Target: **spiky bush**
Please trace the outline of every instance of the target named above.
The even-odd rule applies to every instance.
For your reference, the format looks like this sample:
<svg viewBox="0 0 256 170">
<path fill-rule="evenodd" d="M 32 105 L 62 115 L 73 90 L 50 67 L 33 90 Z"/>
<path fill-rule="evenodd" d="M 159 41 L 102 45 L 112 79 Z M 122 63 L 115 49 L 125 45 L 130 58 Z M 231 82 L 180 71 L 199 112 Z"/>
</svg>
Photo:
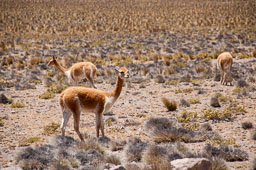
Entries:
<svg viewBox="0 0 256 170">
<path fill-rule="evenodd" d="M 169 101 L 167 98 L 163 97 L 161 99 L 163 103 L 169 112 L 170 111 L 175 111 L 177 109 L 177 105 L 176 101 L 172 100 L 173 101 Z"/>
<path fill-rule="evenodd" d="M 137 138 L 133 138 L 135 139 L 130 140 L 127 145 L 125 149 L 125 154 L 128 162 L 132 162 L 133 161 L 137 162 L 141 160 L 143 151 L 144 151 L 147 145 L 147 144 L 143 142 L 139 139 Z"/>
<path fill-rule="evenodd" d="M 121 165 L 121 161 L 120 160 L 117 156 L 112 154 L 113 155 L 110 155 L 105 158 L 105 162 L 108 163 L 116 165 Z"/>
<path fill-rule="evenodd" d="M 223 159 L 227 161 L 244 161 L 248 160 L 249 157 L 247 152 L 243 151 L 239 149 L 235 149 L 232 147 L 227 145 L 221 144 L 219 148 L 212 146 L 209 144 L 207 144 L 204 148 L 205 153 L 212 157 L 218 157 Z"/>
<path fill-rule="evenodd" d="M 150 169 L 159 170 L 167 170 L 171 169 L 170 164 L 168 159 L 167 150 L 165 148 L 155 145 L 150 145 L 152 146 L 148 146 L 143 154 L 142 159 L 145 165 L 146 164 Z"/>
<path fill-rule="evenodd" d="M 218 157 L 214 157 L 210 159 L 210 160 L 212 164 L 212 170 L 230 170 L 230 169 L 225 160 Z"/>
<path fill-rule="evenodd" d="M 252 133 L 252 139 L 255 140 L 256 140 L 256 129 L 254 129 L 254 131 Z"/>
</svg>

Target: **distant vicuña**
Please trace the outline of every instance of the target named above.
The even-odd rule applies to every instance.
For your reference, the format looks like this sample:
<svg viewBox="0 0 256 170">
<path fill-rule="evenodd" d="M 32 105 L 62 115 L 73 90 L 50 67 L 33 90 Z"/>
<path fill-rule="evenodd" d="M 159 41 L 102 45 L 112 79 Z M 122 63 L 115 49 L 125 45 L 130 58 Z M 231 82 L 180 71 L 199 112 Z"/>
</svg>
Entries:
<svg viewBox="0 0 256 170">
<path fill-rule="evenodd" d="M 217 60 L 217 64 L 220 71 L 221 77 L 221 84 L 226 85 L 228 84 L 229 81 L 230 85 L 232 85 L 232 80 L 233 82 L 232 76 L 232 72 L 231 74 L 232 69 L 233 59 L 230 53 L 228 52 L 223 52 L 225 53 L 221 53 L 218 57 Z"/>
</svg>

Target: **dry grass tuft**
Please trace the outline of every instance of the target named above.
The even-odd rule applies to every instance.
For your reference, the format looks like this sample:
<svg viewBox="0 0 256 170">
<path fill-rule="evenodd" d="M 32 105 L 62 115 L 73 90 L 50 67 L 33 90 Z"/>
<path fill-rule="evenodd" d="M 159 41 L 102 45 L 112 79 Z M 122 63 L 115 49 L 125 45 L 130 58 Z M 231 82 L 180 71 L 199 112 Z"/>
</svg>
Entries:
<svg viewBox="0 0 256 170">
<path fill-rule="evenodd" d="M 117 156 L 112 154 L 113 155 L 110 155 L 105 158 L 105 162 L 108 163 L 116 165 L 121 165 L 121 161 L 120 160 Z"/>
<path fill-rule="evenodd" d="M 252 133 L 252 139 L 255 140 L 256 140 L 256 129 L 254 129 L 254 131 Z"/>
<path fill-rule="evenodd" d="M 43 130 L 44 128 L 44 134 L 49 135 L 51 135 L 55 133 L 56 131 L 60 126 L 60 125 L 53 122 L 48 125 L 44 126 Z"/>
<path fill-rule="evenodd" d="M 212 170 L 230 170 L 230 169 L 227 164 L 225 160 L 218 157 L 214 157 L 211 159 L 210 160 L 212 164 Z"/>
<path fill-rule="evenodd" d="M 24 108 L 25 106 L 25 104 L 21 102 L 14 102 L 11 104 L 11 108 Z"/>
<path fill-rule="evenodd" d="M 161 99 L 163 104 L 164 104 L 168 111 L 175 111 L 177 108 L 177 104 L 175 100 L 169 101 L 167 98 L 163 97 Z"/>
<path fill-rule="evenodd" d="M 168 159 L 167 150 L 164 148 L 159 146 L 154 145 L 148 146 L 143 154 L 142 159 L 145 165 L 149 166 L 149 169 L 156 170 L 169 170 L 171 169 L 170 164 Z"/>
<path fill-rule="evenodd" d="M 128 162 L 132 162 L 133 161 L 137 162 L 141 160 L 143 151 L 144 151 L 147 145 L 147 144 L 143 142 L 139 139 L 137 138 L 133 138 L 135 139 L 130 140 L 126 146 L 125 151 L 126 157 Z"/>
<path fill-rule="evenodd" d="M 205 153 L 211 157 L 218 157 L 223 159 L 227 161 L 244 161 L 248 160 L 249 157 L 247 152 L 243 151 L 239 149 L 235 149 L 227 145 L 220 145 L 220 147 L 218 148 L 215 147 L 210 145 L 211 144 L 207 144 L 204 148 Z"/>
</svg>

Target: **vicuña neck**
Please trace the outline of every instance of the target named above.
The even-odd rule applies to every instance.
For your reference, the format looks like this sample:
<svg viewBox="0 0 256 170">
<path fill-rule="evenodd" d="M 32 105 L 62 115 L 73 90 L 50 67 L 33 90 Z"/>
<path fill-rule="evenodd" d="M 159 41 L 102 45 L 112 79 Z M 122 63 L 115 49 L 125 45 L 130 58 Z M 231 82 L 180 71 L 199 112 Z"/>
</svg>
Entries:
<svg viewBox="0 0 256 170">
<path fill-rule="evenodd" d="M 121 93 L 124 80 L 122 79 L 118 76 L 117 78 L 115 87 L 111 94 L 111 96 L 115 97 L 114 98 L 114 101 L 116 101 L 120 95 L 120 93 Z"/>
<path fill-rule="evenodd" d="M 64 73 L 65 73 L 65 71 L 69 70 L 67 69 L 66 69 L 60 65 L 58 61 L 56 60 L 54 60 L 54 63 L 58 69 Z"/>
</svg>

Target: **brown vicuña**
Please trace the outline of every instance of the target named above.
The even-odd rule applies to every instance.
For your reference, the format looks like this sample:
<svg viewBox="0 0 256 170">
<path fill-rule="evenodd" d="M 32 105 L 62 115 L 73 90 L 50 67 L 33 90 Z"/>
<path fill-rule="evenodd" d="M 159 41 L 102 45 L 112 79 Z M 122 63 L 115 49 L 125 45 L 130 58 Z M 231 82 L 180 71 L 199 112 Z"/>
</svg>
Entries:
<svg viewBox="0 0 256 170">
<path fill-rule="evenodd" d="M 59 102 L 62 110 L 63 116 L 61 127 L 63 137 L 65 134 L 65 128 L 71 115 L 73 115 L 74 121 L 74 128 L 80 139 L 84 142 L 84 140 L 79 130 L 79 126 L 81 111 L 86 112 L 94 112 L 96 115 L 96 129 L 97 137 L 99 137 L 99 129 L 101 129 L 102 136 L 104 136 L 104 129 L 103 114 L 109 111 L 120 95 L 124 81 L 124 79 L 129 77 L 129 71 L 123 67 L 118 70 L 118 74 L 115 87 L 112 92 L 107 92 L 100 90 L 91 88 L 81 87 L 70 87 L 62 92 L 59 98 Z"/>
<path fill-rule="evenodd" d="M 71 68 L 66 69 L 60 65 L 60 64 L 54 56 L 49 62 L 47 66 L 54 65 L 62 72 L 68 77 L 70 84 L 72 81 L 76 84 L 78 84 L 78 83 L 81 79 L 85 78 L 89 81 L 91 86 L 94 88 L 96 88 L 96 86 L 94 84 L 94 78 L 96 74 L 97 69 L 95 65 L 93 63 L 89 62 L 82 62 L 76 63 L 70 67 Z"/>
<path fill-rule="evenodd" d="M 232 72 L 231 74 L 233 61 L 232 55 L 228 52 L 224 52 L 220 54 L 217 59 L 217 64 L 220 71 L 221 79 L 221 84 L 226 85 L 228 85 L 229 82 L 231 86 L 232 84 L 232 80 L 233 82 L 232 76 Z"/>
</svg>

